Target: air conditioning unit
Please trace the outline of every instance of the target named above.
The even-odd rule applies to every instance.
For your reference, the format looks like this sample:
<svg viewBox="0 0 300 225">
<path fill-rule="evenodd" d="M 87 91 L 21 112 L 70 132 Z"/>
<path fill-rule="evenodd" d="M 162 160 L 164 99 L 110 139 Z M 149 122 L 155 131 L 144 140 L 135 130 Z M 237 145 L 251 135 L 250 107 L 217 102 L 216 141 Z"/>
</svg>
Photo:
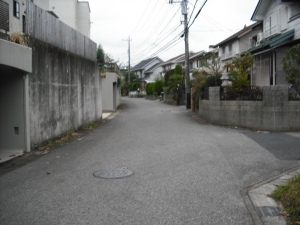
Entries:
<svg viewBox="0 0 300 225">
<path fill-rule="evenodd" d="M 260 33 L 258 33 L 257 36 L 257 42 L 261 42 L 262 41 L 264 37 L 262 32 Z"/>
</svg>

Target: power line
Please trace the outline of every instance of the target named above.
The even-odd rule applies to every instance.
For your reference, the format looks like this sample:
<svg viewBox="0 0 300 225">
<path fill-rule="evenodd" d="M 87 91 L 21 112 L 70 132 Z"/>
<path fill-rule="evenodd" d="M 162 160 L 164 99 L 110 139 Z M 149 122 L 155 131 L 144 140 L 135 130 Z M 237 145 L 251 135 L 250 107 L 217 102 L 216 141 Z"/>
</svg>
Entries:
<svg viewBox="0 0 300 225">
<path fill-rule="evenodd" d="M 199 0 L 196 0 L 196 1 L 193 8 L 192 12 L 189 18 L 188 23 L 189 23 L 194 11 L 196 5 L 198 1 Z"/>
<path fill-rule="evenodd" d="M 188 29 L 191 27 L 195 20 L 198 16 L 203 8 L 207 1 L 208 0 L 205 0 L 198 12 L 194 18 L 192 23 L 188 26 Z"/>
</svg>

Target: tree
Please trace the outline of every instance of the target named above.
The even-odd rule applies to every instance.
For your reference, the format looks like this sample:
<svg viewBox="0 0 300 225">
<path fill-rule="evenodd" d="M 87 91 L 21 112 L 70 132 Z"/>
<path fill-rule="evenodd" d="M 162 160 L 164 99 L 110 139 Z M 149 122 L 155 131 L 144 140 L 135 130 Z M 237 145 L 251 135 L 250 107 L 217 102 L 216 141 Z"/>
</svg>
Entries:
<svg viewBox="0 0 300 225">
<path fill-rule="evenodd" d="M 282 60 L 282 66 L 284 71 L 287 75 L 286 77 L 286 81 L 292 84 L 300 84 L 300 46 L 298 45 L 296 46 L 294 46 L 287 51 Z"/>
<path fill-rule="evenodd" d="M 230 78 L 232 82 L 232 86 L 236 89 L 241 89 L 241 88 L 250 84 L 249 75 L 248 69 L 252 66 L 253 62 L 253 56 L 248 52 L 246 52 L 243 57 L 237 56 L 239 57 L 234 57 L 232 60 L 232 62 L 227 64 L 230 76 Z"/>
<path fill-rule="evenodd" d="M 175 74 L 177 74 L 182 75 L 183 73 L 182 66 L 178 64 L 175 66 L 174 73 Z"/>
<path fill-rule="evenodd" d="M 97 50 L 97 63 L 105 63 L 105 54 L 101 44 L 99 44 Z"/>
<path fill-rule="evenodd" d="M 182 89 L 183 74 L 182 67 L 181 65 L 176 65 L 175 69 L 174 70 L 174 74 L 170 75 L 167 82 L 167 87 L 168 85 L 169 90 L 174 91 L 177 89 L 179 83 L 180 89 Z"/>
<path fill-rule="evenodd" d="M 180 89 L 182 89 L 182 84 L 183 76 L 184 75 L 174 74 L 170 76 L 168 82 L 168 84 L 169 90 L 174 91 L 177 89 L 177 88 L 179 84 Z"/>
<path fill-rule="evenodd" d="M 137 82 L 138 81 L 139 83 L 140 79 L 137 74 L 133 73 L 135 72 L 130 72 L 130 81 L 133 82 Z M 128 72 L 124 73 L 124 82 L 127 83 L 128 83 Z"/>
<path fill-rule="evenodd" d="M 221 76 L 222 71 L 223 73 L 224 68 L 221 67 L 221 64 L 220 57 L 218 57 L 216 53 L 212 53 L 211 60 L 205 61 L 206 60 L 202 61 L 202 63 L 203 67 L 208 69 L 208 74 L 214 76 L 215 80 L 215 86 L 217 86 L 218 81 L 218 77 Z"/>
<path fill-rule="evenodd" d="M 134 72 L 130 72 L 130 79 L 131 83 L 129 85 L 128 82 L 128 73 L 127 71 L 124 75 L 124 82 L 122 82 L 121 92 L 127 94 L 130 92 L 128 91 L 134 91 L 141 87 L 140 79 Z"/>
<path fill-rule="evenodd" d="M 159 80 L 155 81 L 155 82 L 153 86 L 153 94 L 157 93 L 155 94 L 158 95 L 162 92 L 163 92 L 163 90 L 164 82 L 162 80 Z"/>
<path fill-rule="evenodd" d="M 105 63 L 114 63 L 115 61 L 111 56 L 110 54 L 106 53 L 105 53 L 104 57 Z"/>
<path fill-rule="evenodd" d="M 146 87 L 145 90 L 146 88 L 146 92 L 148 95 L 152 95 L 153 93 L 153 88 L 155 84 L 156 83 L 147 83 Z"/>
</svg>

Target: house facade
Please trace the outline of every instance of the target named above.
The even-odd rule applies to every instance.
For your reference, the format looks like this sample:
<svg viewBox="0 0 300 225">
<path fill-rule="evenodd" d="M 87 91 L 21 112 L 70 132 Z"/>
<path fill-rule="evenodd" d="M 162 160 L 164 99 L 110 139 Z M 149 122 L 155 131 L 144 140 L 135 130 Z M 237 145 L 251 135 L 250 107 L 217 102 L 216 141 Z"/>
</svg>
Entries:
<svg viewBox="0 0 300 225">
<path fill-rule="evenodd" d="M 30 0 L 30 2 L 41 8 L 45 11 L 51 14 L 67 25 L 71 27 L 86 36 L 90 38 L 90 8 L 88 2 L 80 2 L 77 0 L 63 0 L 65 1 L 57 0 Z M 26 19 L 26 6 L 25 1 L 17 0 L 1 0 L 0 2 L 1 6 L 5 8 L 8 7 L 9 14 L 4 14 L 0 21 L 1 25 L 0 29 L 6 31 L 10 33 L 15 32 L 20 32 L 25 33 Z M 69 10 L 64 10 L 67 8 Z M 7 11 L 6 9 L 2 11 Z"/>
<path fill-rule="evenodd" d="M 131 72 L 134 72 L 141 80 L 142 78 L 142 86 L 144 86 L 146 85 L 146 81 L 149 74 L 149 70 L 147 73 L 146 71 L 148 70 L 151 69 L 155 69 L 153 68 L 164 61 L 159 58 L 160 57 L 153 57 L 155 58 L 150 58 L 142 61 L 140 62 L 132 68 L 131 67 Z M 146 73 L 145 75 L 145 71 Z"/>
<path fill-rule="evenodd" d="M 175 68 L 177 64 L 181 64 L 179 65 L 183 66 L 183 63 L 185 58 L 185 54 L 183 54 L 185 53 L 181 54 L 166 61 L 161 64 L 163 72 L 164 73 Z"/>
<path fill-rule="evenodd" d="M 282 59 L 289 48 L 300 43 L 300 2 L 293 0 L 260 0 L 257 5 L 253 14 L 251 20 L 263 22 L 263 29 L 257 36 L 257 41 L 256 45 L 247 50 L 254 55 L 254 61 L 252 69 L 252 85 L 262 86 L 275 85 L 288 85 L 285 79 L 286 75 L 282 68 Z"/>
<path fill-rule="evenodd" d="M 154 65 L 148 69 L 144 72 L 145 76 L 143 80 L 144 81 L 147 83 L 155 82 L 155 79 L 163 79 L 163 72 L 162 74 L 163 69 L 161 65 L 161 63 L 158 63 Z"/>
<path fill-rule="evenodd" d="M 231 61 L 233 57 L 239 56 L 240 55 L 251 47 L 256 45 L 257 41 L 256 40 L 257 34 L 261 32 L 262 28 L 262 24 L 261 22 L 257 22 L 249 26 L 245 25 L 243 29 L 232 35 L 219 43 L 215 45 L 215 48 L 218 48 L 218 54 L 221 60 L 222 67 L 223 67 L 227 64 L 226 63 Z"/>
<path fill-rule="evenodd" d="M 34 4 L 32 0 L 22 1 L 14 1 L 0 0 L 0 13 L 8 22 L 8 26 L 0 20 L 0 96 L 0 155 L 4 150 L 25 151 L 29 152 L 50 140 L 56 139 L 68 133 L 102 118 L 101 80 L 96 59 L 96 44 L 83 34 L 66 25 L 50 12 L 46 11 Z M 25 33 L 25 36 L 18 35 L 25 39 L 23 45 L 19 41 L 13 42 L 7 40 L 7 35 L 14 32 Z M 24 17 L 25 22 L 21 21 Z"/>
</svg>

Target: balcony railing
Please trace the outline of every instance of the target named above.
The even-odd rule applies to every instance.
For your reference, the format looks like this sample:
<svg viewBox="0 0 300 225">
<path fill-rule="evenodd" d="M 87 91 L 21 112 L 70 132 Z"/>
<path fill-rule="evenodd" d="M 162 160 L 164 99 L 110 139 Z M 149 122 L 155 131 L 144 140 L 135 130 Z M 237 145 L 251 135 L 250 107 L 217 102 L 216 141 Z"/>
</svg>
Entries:
<svg viewBox="0 0 300 225">
<path fill-rule="evenodd" d="M 222 59 L 220 60 L 223 60 L 234 56 L 235 52 L 233 51 L 232 51 L 222 54 L 220 58 Z"/>
<path fill-rule="evenodd" d="M 98 63 L 100 71 L 104 73 L 107 72 L 114 72 L 118 74 L 120 74 L 120 70 L 117 64 L 115 63 L 100 63 L 99 65 Z"/>
</svg>

